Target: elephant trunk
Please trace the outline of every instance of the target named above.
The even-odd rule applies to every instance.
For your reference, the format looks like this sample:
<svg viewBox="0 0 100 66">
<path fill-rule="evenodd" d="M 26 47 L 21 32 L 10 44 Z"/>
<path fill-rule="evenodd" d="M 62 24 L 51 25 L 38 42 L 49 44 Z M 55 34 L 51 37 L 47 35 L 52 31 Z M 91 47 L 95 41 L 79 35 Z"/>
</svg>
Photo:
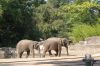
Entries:
<svg viewBox="0 0 100 66">
<path fill-rule="evenodd" d="M 40 49 L 40 45 L 38 48 L 38 52 L 40 58 L 41 56 Z"/>
<path fill-rule="evenodd" d="M 68 46 L 65 46 L 67 53 L 67 55 L 69 55 L 68 48 Z"/>
</svg>

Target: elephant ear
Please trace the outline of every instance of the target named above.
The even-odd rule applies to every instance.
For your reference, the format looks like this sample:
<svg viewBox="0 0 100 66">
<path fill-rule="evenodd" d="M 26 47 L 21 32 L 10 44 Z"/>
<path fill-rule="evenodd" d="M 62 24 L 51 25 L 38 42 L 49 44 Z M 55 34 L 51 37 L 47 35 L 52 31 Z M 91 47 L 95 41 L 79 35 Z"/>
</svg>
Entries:
<svg viewBox="0 0 100 66">
<path fill-rule="evenodd" d="M 33 41 L 33 47 L 35 48 L 37 45 L 37 41 Z"/>
<path fill-rule="evenodd" d="M 61 37 L 60 39 L 60 43 L 63 47 L 64 45 L 64 41 Z"/>
<path fill-rule="evenodd" d="M 65 38 L 61 38 L 62 45 L 64 46 L 68 44 L 68 40 Z"/>
<path fill-rule="evenodd" d="M 39 49 L 39 45 L 38 42 L 35 42 L 34 47 L 35 49 Z"/>
<path fill-rule="evenodd" d="M 39 49 L 39 44 L 35 45 L 34 46 L 35 49 Z"/>
</svg>

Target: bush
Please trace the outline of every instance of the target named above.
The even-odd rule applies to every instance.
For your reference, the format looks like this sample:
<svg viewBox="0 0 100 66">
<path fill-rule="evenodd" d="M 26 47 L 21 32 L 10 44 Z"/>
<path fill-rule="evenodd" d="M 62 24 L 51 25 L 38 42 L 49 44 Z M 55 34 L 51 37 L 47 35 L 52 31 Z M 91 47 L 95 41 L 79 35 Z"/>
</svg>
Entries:
<svg viewBox="0 0 100 66">
<path fill-rule="evenodd" d="M 93 36 L 99 36 L 100 34 L 100 24 L 93 25 L 91 26 L 92 25 L 80 24 L 82 25 L 77 25 L 74 27 L 73 28 L 72 32 L 70 33 L 71 37 L 74 41 L 75 42 L 77 42 L 81 40 L 85 40 L 85 38 Z"/>
</svg>

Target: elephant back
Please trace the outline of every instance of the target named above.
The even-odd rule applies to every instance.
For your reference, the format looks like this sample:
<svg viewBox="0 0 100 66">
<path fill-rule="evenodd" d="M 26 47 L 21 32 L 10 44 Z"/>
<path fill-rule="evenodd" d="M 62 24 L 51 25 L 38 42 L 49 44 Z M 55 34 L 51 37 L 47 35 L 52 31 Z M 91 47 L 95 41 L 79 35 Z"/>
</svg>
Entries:
<svg viewBox="0 0 100 66">
<path fill-rule="evenodd" d="M 17 51 L 18 49 L 22 50 L 20 49 L 25 50 L 29 50 L 29 47 L 37 46 L 36 45 L 38 42 L 32 40 L 24 39 L 22 40 L 21 40 L 17 43 L 16 48 Z"/>
<path fill-rule="evenodd" d="M 69 40 L 66 38 L 53 37 L 49 38 L 47 40 L 60 42 L 60 43 L 62 46 L 69 45 Z"/>
<path fill-rule="evenodd" d="M 51 40 L 55 41 L 59 41 L 61 39 L 57 37 L 50 37 L 52 38 L 48 38 L 47 40 L 50 40 L 53 41 Z"/>
</svg>

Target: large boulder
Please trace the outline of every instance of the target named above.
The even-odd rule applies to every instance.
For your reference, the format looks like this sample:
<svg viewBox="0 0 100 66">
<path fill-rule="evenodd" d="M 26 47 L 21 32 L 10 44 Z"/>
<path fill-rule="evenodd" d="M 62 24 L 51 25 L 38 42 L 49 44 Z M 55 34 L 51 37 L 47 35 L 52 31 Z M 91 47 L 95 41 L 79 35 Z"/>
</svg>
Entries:
<svg viewBox="0 0 100 66">
<path fill-rule="evenodd" d="M 16 56 L 15 48 L 8 47 L 4 47 L 0 49 L 0 58 L 15 58 Z"/>
</svg>

